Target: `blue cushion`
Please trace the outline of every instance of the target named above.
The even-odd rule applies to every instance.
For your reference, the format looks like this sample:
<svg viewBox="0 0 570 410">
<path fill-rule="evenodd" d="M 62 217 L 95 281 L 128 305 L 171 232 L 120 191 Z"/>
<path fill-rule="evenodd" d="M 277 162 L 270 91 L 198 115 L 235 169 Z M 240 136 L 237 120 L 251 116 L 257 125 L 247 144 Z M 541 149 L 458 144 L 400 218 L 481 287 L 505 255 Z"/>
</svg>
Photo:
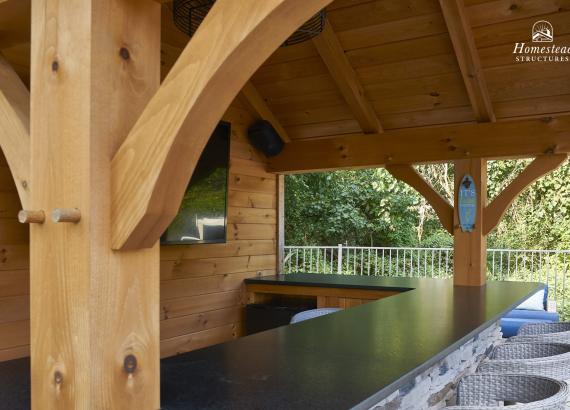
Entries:
<svg viewBox="0 0 570 410">
<path fill-rule="evenodd" d="M 542 320 L 534 319 L 514 318 L 504 318 L 500 320 L 501 330 L 504 338 L 515 336 L 521 326 L 527 323 L 542 323 L 546 321 Z"/>
<path fill-rule="evenodd" d="M 503 337 L 510 337 L 516 335 L 519 329 L 523 324 L 530 323 L 559 322 L 559 313 L 553 312 L 519 309 L 515 309 L 505 315 L 501 320 L 501 329 L 503 333 Z"/>
<path fill-rule="evenodd" d="M 515 309 L 510 312 L 503 317 L 506 318 L 514 318 L 535 320 L 539 320 L 546 321 L 555 322 L 559 321 L 559 314 L 555 312 L 539 311 L 533 310 L 529 310 Z"/>
</svg>

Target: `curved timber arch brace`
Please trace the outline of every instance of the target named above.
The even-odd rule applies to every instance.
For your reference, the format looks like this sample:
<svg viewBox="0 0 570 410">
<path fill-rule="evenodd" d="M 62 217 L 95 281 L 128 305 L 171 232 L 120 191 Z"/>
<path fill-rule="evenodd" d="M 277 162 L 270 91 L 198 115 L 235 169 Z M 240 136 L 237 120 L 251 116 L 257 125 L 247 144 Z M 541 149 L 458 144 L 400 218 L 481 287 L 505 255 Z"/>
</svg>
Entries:
<svg viewBox="0 0 570 410">
<path fill-rule="evenodd" d="M 158 91 L 150 101 L 114 157 L 112 163 L 112 216 L 113 220 L 112 245 L 114 249 L 135 249 L 153 246 L 175 216 L 192 173 L 209 136 L 233 99 L 255 71 L 291 33 L 317 12 L 329 4 L 332 0 L 218 0 L 175 64 Z"/>
<path fill-rule="evenodd" d="M 538 156 L 488 205 L 484 208 L 483 229 L 483 234 L 488 235 L 500 222 L 507 210 L 517 197 L 529 186 L 534 182 L 543 176 L 556 169 L 567 159 L 567 154 L 553 154 Z"/>
<path fill-rule="evenodd" d="M 6 158 L 16 185 L 21 204 L 23 209 L 27 208 L 29 200 L 30 148 L 30 93 L 13 69 L 0 53 L 0 146 Z"/>
<path fill-rule="evenodd" d="M 440 194 L 414 169 L 412 165 L 389 165 L 385 168 L 393 177 L 407 184 L 416 190 L 419 194 L 423 196 L 432 207 L 436 213 L 443 227 L 453 236 L 453 206 Z"/>
</svg>

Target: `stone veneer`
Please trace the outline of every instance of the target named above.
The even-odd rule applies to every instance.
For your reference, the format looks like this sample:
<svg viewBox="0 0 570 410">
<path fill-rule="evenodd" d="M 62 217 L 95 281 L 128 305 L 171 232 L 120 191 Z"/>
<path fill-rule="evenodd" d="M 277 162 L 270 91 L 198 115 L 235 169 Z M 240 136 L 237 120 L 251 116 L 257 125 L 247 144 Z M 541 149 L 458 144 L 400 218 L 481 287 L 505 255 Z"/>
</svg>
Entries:
<svg viewBox="0 0 570 410">
<path fill-rule="evenodd" d="M 416 377 L 413 381 L 402 387 L 380 402 L 372 407 L 373 410 L 407 410 L 440 409 L 448 405 L 454 405 L 456 388 L 457 384 L 462 377 L 468 374 L 474 373 L 479 364 L 502 339 L 499 323 L 495 323 L 468 341 L 439 362 Z"/>
</svg>

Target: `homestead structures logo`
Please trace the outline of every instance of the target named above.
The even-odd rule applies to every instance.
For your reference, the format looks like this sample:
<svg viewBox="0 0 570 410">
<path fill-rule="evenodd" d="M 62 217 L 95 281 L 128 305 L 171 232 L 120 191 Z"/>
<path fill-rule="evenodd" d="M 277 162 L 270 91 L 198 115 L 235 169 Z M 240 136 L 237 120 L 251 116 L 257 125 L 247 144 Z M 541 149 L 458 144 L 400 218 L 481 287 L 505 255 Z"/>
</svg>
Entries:
<svg viewBox="0 0 570 410">
<path fill-rule="evenodd" d="M 542 20 L 535 23 L 532 28 L 532 42 L 553 42 L 553 28 L 551 24 L 547 21 Z"/>
<path fill-rule="evenodd" d="M 558 45 L 554 43 L 554 30 L 552 25 L 549 21 L 541 20 L 533 23 L 531 36 L 532 44 L 522 43 L 516 43 L 513 52 L 516 62 L 570 62 L 570 45 Z"/>
</svg>

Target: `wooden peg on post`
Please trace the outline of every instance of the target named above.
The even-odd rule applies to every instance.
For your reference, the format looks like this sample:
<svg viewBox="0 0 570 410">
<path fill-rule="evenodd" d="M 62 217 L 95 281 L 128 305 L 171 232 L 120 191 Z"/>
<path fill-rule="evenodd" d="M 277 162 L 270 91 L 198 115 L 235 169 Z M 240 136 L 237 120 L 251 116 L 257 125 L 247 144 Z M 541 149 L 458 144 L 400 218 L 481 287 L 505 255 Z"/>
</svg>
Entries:
<svg viewBox="0 0 570 410">
<path fill-rule="evenodd" d="M 78 223 L 81 218 L 81 213 L 79 209 L 75 208 L 57 208 L 53 210 L 51 215 L 53 222 L 59 223 L 61 222 L 74 223 Z"/>
<path fill-rule="evenodd" d="M 30 210 L 21 210 L 18 214 L 18 218 L 19 222 L 23 224 L 26 223 L 36 223 L 40 224 L 44 223 L 45 219 L 45 215 L 43 210 L 32 211 Z"/>
</svg>

